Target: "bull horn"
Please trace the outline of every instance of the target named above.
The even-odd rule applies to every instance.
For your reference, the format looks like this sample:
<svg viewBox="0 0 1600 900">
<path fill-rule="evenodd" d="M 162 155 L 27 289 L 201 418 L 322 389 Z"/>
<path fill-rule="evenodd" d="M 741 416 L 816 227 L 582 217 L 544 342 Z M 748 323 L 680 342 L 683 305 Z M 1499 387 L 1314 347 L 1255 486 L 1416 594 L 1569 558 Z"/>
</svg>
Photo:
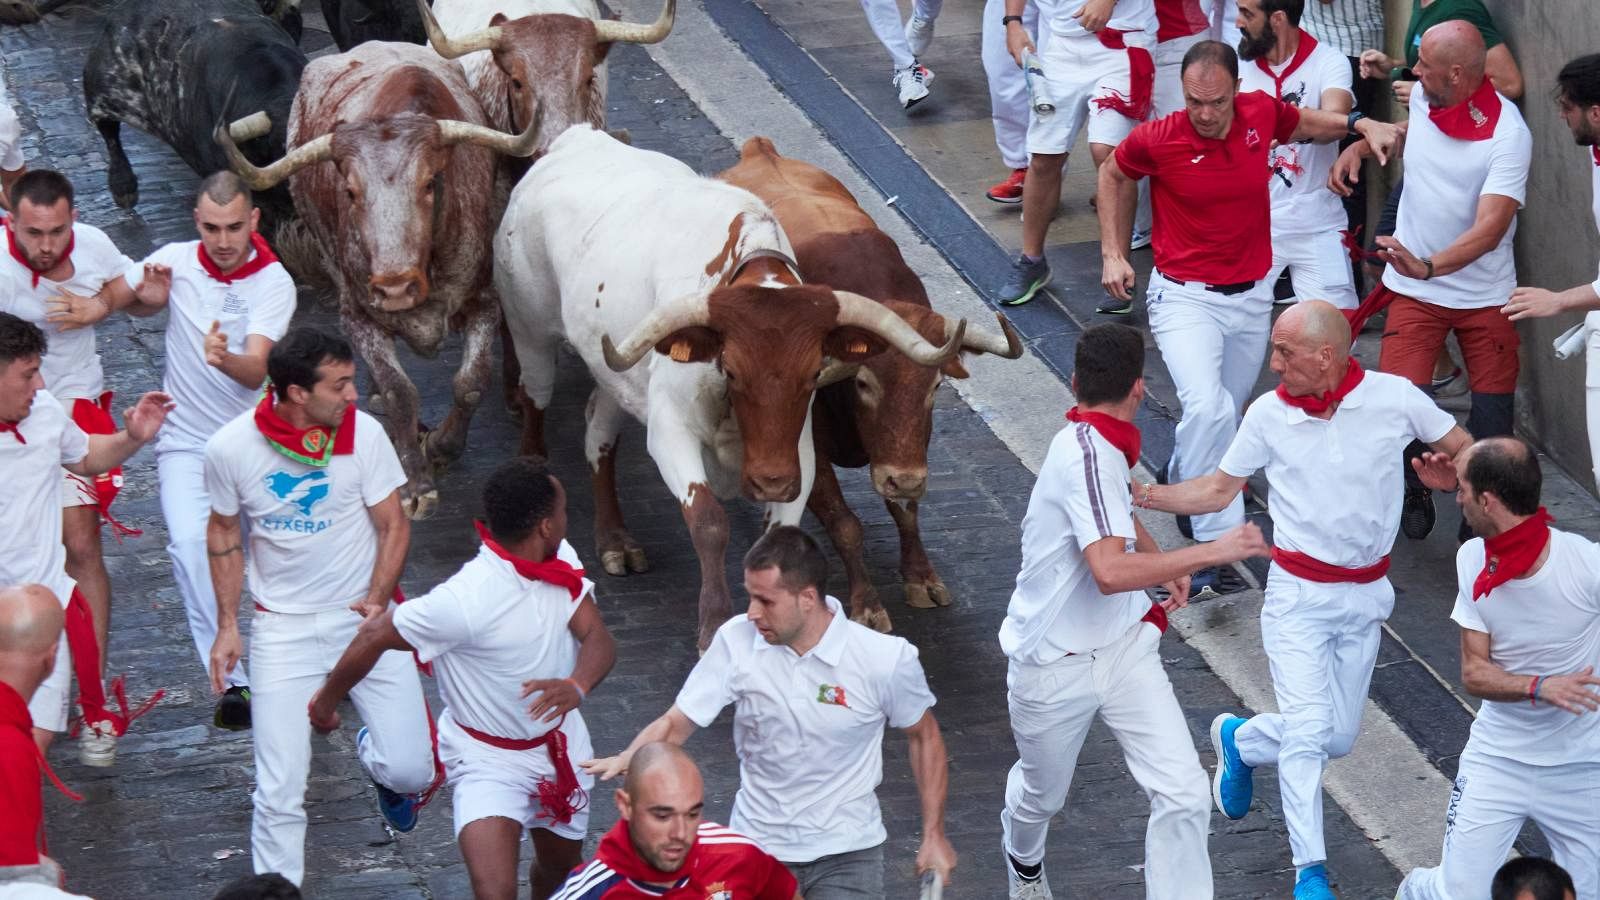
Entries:
<svg viewBox="0 0 1600 900">
<path fill-rule="evenodd" d="M 963 351 L 989 353 L 1005 359 L 1017 359 L 1023 354 L 1023 346 L 1020 336 L 1004 314 L 996 313 L 1002 332 L 1002 336 L 980 329 L 972 329 L 967 331 L 961 347 Z M 946 333 L 947 339 L 955 329 L 955 325 L 946 319 Z"/>
<path fill-rule="evenodd" d="M 962 318 L 952 327 L 947 324 L 947 341 L 943 347 L 936 347 L 923 338 L 908 322 L 884 305 L 861 295 L 842 291 L 834 291 L 839 307 L 837 321 L 839 325 L 853 326 L 870 331 L 885 339 L 892 347 L 919 364 L 927 366 L 940 366 L 960 353 L 967 322 Z"/>
<path fill-rule="evenodd" d="M 816 387 L 820 388 L 853 378 L 860 369 L 860 363 L 845 362 L 830 358 L 825 361 L 824 367 L 817 379 Z"/>
<path fill-rule="evenodd" d="M 229 125 L 228 132 L 233 141 L 237 143 L 242 143 L 262 137 L 270 133 L 272 122 L 266 111 L 258 111 L 252 115 L 235 121 Z"/>
<path fill-rule="evenodd" d="M 435 17 L 427 0 L 416 0 L 428 41 L 438 55 L 446 59 L 455 59 L 476 51 L 495 49 L 502 38 L 502 29 L 496 25 L 455 38 L 446 35 Z"/>
<path fill-rule="evenodd" d="M 680 298 L 653 310 L 623 340 L 619 346 L 613 345 L 609 334 L 602 334 L 602 350 L 608 367 L 617 372 L 623 372 L 637 364 L 654 345 L 672 333 L 686 327 L 703 326 L 709 321 L 709 292 L 699 291 Z"/>
<path fill-rule="evenodd" d="M 442 139 L 447 145 L 465 142 L 484 147 L 507 156 L 524 157 L 532 155 L 536 150 L 543 117 L 543 106 L 536 107 L 529 125 L 523 132 L 515 135 L 473 123 L 454 120 L 440 120 L 438 123 Z"/>
<path fill-rule="evenodd" d="M 237 174 L 254 190 L 260 191 L 272 188 L 303 167 L 329 159 L 332 154 L 332 135 L 324 135 L 292 149 L 283 157 L 264 168 L 258 167 L 249 161 L 238 148 L 230 131 L 237 127 L 240 134 L 248 135 L 266 119 L 265 114 L 259 112 L 226 127 L 219 122 L 212 135 L 228 157 L 231 169 Z"/>
<path fill-rule="evenodd" d="M 666 0 L 662 13 L 655 22 L 647 25 L 606 20 L 595 21 L 596 43 L 614 42 L 619 43 L 653 44 L 662 41 L 669 35 L 674 23 L 677 0 Z"/>
</svg>

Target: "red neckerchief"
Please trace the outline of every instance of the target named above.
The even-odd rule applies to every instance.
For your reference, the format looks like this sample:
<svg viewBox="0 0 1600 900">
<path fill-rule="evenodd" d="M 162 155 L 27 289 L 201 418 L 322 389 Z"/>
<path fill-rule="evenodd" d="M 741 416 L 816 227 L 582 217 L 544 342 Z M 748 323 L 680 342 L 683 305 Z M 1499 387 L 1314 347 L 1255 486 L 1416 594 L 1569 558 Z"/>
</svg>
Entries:
<svg viewBox="0 0 1600 900">
<path fill-rule="evenodd" d="M 34 267 L 32 263 L 22 252 L 16 240 L 11 221 L 8 217 L 5 222 L 9 254 L 14 259 L 25 267 L 32 275 L 32 287 L 37 288 L 40 280 L 47 270 L 41 270 Z M 59 266 L 69 260 L 75 245 L 75 231 L 69 233 L 69 242 L 55 265 Z"/>
<path fill-rule="evenodd" d="M 1127 47 L 1123 37 L 1125 32 L 1104 27 L 1095 34 L 1102 45 L 1108 49 L 1128 51 L 1130 67 L 1130 90 L 1127 96 L 1113 90 L 1108 96 L 1095 98 L 1094 103 L 1098 109 L 1108 109 L 1141 123 L 1147 116 L 1152 106 L 1155 69 L 1152 55 L 1147 49 L 1139 47 Z"/>
<path fill-rule="evenodd" d="M 20 422 L 8 422 L 0 421 L 0 434 L 9 433 L 13 434 L 19 444 L 26 445 L 26 441 L 20 430 Z"/>
<path fill-rule="evenodd" d="M 1256 65 L 1275 82 L 1275 98 L 1282 101 L 1282 88 L 1284 83 L 1306 60 L 1315 49 L 1318 43 L 1316 39 L 1302 29 L 1298 29 L 1299 42 L 1295 53 L 1281 74 L 1274 73 L 1264 54 L 1255 60 Z"/>
<path fill-rule="evenodd" d="M 1600 144 L 1590 146 L 1595 165 L 1600 168 Z"/>
<path fill-rule="evenodd" d="M 199 263 L 208 276 L 224 284 L 229 284 L 247 278 L 279 260 L 260 233 L 252 232 L 250 241 L 255 254 L 232 272 L 224 274 L 209 255 L 202 241 L 197 246 Z"/>
<path fill-rule="evenodd" d="M 304 429 L 293 427 L 275 411 L 275 392 L 269 384 L 254 412 L 254 421 L 259 431 L 272 447 L 280 453 L 298 462 L 324 469 L 335 455 L 348 455 L 353 453 L 355 434 L 355 408 L 353 404 L 347 407 L 340 425 L 331 431 L 320 424 Z"/>
<path fill-rule="evenodd" d="M 1124 455 L 1130 468 L 1136 466 L 1139 459 L 1142 437 L 1140 430 L 1133 424 L 1099 412 L 1081 412 L 1079 407 L 1075 406 L 1066 413 L 1066 418 L 1070 421 L 1087 423 Z"/>
<path fill-rule="evenodd" d="M 514 555 L 493 539 L 492 535 L 482 522 L 474 521 L 475 528 L 484 545 L 496 555 L 510 563 L 518 575 L 530 581 L 542 581 L 567 590 L 574 601 L 581 595 L 584 572 L 556 556 L 541 562 L 532 561 Z"/>
<path fill-rule="evenodd" d="M 1445 135 L 1459 140 L 1476 141 L 1487 140 L 1493 136 L 1501 111 L 1501 101 L 1491 81 L 1485 76 L 1476 91 L 1464 101 L 1448 108 L 1429 108 L 1429 118 Z"/>
<path fill-rule="evenodd" d="M 644 883 L 676 885 L 678 882 L 692 877 L 695 859 L 699 848 L 698 831 L 682 865 L 676 872 L 663 872 L 654 868 L 636 852 L 630 840 L 627 821 L 619 819 L 602 839 L 596 853 L 596 859 L 624 877 Z"/>
<path fill-rule="evenodd" d="M 1555 520 L 1543 506 L 1537 512 L 1521 523 L 1496 536 L 1484 539 L 1485 553 L 1485 567 L 1475 579 L 1473 587 L 1473 601 L 1486 596 L 1497 586 L 1527 573 L 1549 542 L 1550 532 L 1548 523 Z"/>
<path fill-rule="evenodd" d="M 27 703 L 16 690 L 4 682 L 0 682 L 0 727 L 15 727 L 25 735 L 29 743 L 33 745 L 35 757 L 39 769 L 63 795 L 76 802 L 81 802 L 83 798 L 63 784 L 33 742 L 33 722 Z"/>
<path fill-rule="evenodd" d="M 1364 378 L 1364 371 L 1355 358 L 1349 357 L 1346 371 L 1340 383 L 1331 391 L 1325 391 L 1319 396 L 1292 396 L 1281 382 L 1276 390 L 1277 396 L 1287 405 L 1300 409 L 1313 416 L 1319 415 L 1337 403 L 1342 401 Z"/>
</svg>

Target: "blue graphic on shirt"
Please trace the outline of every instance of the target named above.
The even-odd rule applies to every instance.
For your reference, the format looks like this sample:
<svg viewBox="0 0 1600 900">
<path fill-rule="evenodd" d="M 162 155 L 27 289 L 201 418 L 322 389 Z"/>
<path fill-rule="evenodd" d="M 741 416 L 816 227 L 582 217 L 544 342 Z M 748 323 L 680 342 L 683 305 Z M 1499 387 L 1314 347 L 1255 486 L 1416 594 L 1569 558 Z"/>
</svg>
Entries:
<svg viewBox="0 0 1600 900">
<path fill-rule="evenodd" d="M 327 499 L 331 490 L 328 473 L 320 469 L 297 475 L 284 471 L 273 472 L 263 479 L 266 487 L 280 500 L 293 505 L 305 518 L 289 516 L 265 516 L 260 524 L 271 529 L 313 533 L 323 530 L 331 524 L 331 520 L 314 520 L 309 518 L 318 504 Z"/>
</svg>

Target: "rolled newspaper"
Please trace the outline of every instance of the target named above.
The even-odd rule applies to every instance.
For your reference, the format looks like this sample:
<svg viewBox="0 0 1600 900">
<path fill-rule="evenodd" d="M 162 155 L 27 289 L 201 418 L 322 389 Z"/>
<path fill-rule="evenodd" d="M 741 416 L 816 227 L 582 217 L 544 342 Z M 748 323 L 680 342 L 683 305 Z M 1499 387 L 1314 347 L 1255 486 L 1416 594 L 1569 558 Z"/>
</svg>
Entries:
<svg viewBox="0 0 1600 900">
<path fill-rule="evenodd" d="M 1053 114 L 1056 108 L 1049 91 L 1049 87 L 1041 61 L 1032 50 L 1024 51 L 1022 67 L 1024 72 L 1026 85 L 1031 105 L 1035 113 L 1041 117 Z"/>
</svg>

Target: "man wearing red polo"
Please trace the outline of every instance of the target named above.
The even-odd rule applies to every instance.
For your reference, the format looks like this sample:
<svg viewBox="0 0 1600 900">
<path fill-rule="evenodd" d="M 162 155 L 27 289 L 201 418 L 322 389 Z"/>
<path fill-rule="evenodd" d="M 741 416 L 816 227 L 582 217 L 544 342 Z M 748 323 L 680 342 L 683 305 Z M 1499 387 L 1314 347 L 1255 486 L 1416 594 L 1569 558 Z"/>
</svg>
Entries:
<svg viewBox="0 0 1600 900">
<path fill-rule="evenodd" d="M 1185 54 L 1181 71 L 1186 110 L 1138 126 L 1113 154 L 1117 165 L 1100 168 L 1098 199 L 1102 237 L 1103 287 L 1116 298 L 1130 298 L 1136 277 L 1129 260 L 1129 221 L 1138 179 L 1150 178 L 1154 218 L 1153 246 L 1155 265 L 1146 294 L 1150 326 L 1184 408 L 1167 474 L 1172 482 L 1212 473 L 1232 438 L 1266 352 L 1272 297 L 1271 284 L 1264 279 L 1272 264 L 1268 156 L 1273 145 L 1294 141 L 1332 142 L 1352 132 L 1363 136 L 1385 160 L 1398 132 L 1392 125 L 1316 109 L 1299 109 L 1260 92 L 1237 94 L 1239 71 L 1235 50 L 1217 41 L 1202 41 Z M 1236 498 L 1220 512 L 1193 518 L 1192 538 L 1213 541 L 1243 521 L 1243 502 Z M 1216 587 L 1215 570 L 1197 572 L 1191 589 L 1198 595 Z"/>
</svg>

